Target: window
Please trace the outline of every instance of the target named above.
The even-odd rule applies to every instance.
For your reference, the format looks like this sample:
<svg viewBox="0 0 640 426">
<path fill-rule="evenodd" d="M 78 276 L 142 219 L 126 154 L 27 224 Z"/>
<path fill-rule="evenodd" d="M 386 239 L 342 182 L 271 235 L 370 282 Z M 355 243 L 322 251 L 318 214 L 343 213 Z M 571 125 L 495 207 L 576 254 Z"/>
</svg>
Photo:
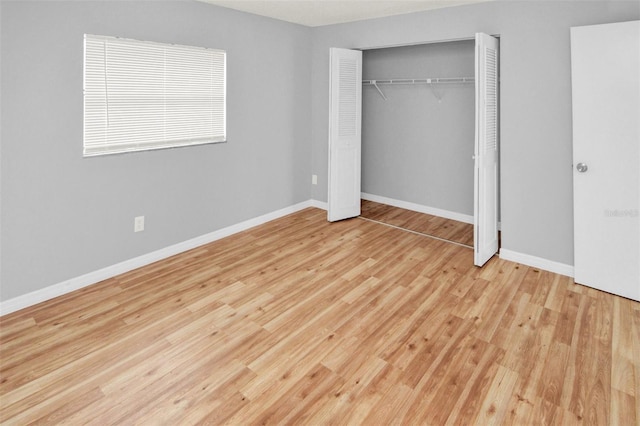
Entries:
<svg viewBox="0 0 640 426">
<path fill-rule="evenodd" d="M 84 43 L 84 156 L 89 156 L 220 142 L 226 141 L 226 52 L 222 50 L 149 42 L 85 34 Z"/>
</svg>

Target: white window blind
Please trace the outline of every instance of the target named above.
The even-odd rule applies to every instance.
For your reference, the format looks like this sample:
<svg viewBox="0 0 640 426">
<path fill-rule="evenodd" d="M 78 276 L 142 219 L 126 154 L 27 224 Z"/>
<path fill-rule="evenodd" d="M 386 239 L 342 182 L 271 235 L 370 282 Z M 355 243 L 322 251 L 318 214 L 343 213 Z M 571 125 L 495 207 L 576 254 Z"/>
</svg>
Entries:
<svg viewBox="0 0 640 426">
<path fill-rule="evenodd" d="M 226 52 L 222 50 L 149 42 L 85 34 L 84 49 L 84 155 L 88 156 L 220 142 L 226 141 Z"/>
</svg>

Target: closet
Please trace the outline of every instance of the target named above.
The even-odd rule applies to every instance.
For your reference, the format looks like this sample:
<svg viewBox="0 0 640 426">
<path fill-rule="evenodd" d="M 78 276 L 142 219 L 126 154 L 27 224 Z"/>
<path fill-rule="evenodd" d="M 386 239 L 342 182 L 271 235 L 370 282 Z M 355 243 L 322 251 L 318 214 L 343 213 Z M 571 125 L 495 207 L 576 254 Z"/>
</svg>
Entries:
<svg viewBox="0 0 640 426">
<path fill-rule="evenodd" d="M 471 40 L 367 50 L 363 52 L 362 131 L 362 191 L 364 199 L 400 206 L 408 205 L 423 212 L 473 224 L 475 102 L 474 85 L 474 60 L 475 42 Z"/>
<path fill-rule="evenodd" d="M 498 250 L 498 40 L 488 35 L 477 32 L 475 40 L 438 43 L 361 51 L 335 48 L 330 49 L 330 92 L 328 221 L 334 221 L 360 215 L 360 197 L 390 203 L 407 203 L 421 211 L 474 224 L 474 263 L 480 267 Z"/>
</svg>

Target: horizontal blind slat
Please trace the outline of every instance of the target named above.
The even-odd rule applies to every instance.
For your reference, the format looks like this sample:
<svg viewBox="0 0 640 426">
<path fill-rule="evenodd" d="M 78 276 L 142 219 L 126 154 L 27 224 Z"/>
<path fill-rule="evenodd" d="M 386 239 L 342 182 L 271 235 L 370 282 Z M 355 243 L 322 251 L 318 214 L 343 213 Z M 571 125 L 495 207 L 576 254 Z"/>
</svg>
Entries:
<svg viewBox="0 0 640 426">
<path fill-rule="evenodd" d="M 85 39 L 84 107 L 84 155 L 95 155 L 226 141 L 226 52 L 221 50 L 147 42 L 86 34 Z"/>
</svg>

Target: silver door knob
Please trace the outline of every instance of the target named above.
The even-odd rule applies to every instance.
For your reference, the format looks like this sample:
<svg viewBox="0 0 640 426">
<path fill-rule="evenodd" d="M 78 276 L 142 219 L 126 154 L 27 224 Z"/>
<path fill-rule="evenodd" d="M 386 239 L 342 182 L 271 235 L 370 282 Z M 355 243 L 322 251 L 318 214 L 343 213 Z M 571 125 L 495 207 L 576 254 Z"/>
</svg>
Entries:
<svg viewBox="0 0 640 426">
<path fill-rule="evenodd" d="M 581 173 L 583 173 L 587 171 L 588 170 L 588 166 L 584 163 L 578 163 L 576 166 L 577 171 Z"/>
</svg>

